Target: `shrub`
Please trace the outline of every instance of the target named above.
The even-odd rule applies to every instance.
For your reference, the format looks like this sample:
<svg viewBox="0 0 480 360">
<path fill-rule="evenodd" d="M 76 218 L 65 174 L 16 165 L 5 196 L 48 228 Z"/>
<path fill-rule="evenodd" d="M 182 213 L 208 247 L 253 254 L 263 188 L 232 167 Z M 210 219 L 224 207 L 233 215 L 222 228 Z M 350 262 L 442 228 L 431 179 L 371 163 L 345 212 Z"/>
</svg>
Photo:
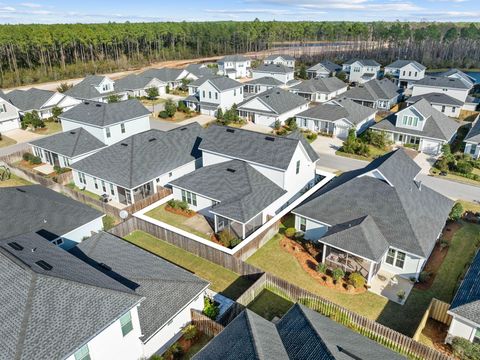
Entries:
<svg viewBox="0 0 480 360">
<path fill-rule="evenodd" d="M 241 241 L 235 235 L 234 233 L 227 229 L 224 229 L 218 233 L 218 237 L 221 244 L 226 247 L 230 248 L 236 246 Z"/>
<path fill-rule="evenodd" d="M 62 174 L 69 171 L 69 169 L 67 168 L 63 168 L 59 166 L 54 165 L 56 166 L 54 166 L 54 171 L 58 174 Z"/>
<path fill-rule="evenodd" d="M 455 221 L 457 221 L 462 217 L 464 209 L 463 208 L 462 204 L 457 202 L 458 203 L 455 203 L 449 215 L 449 219 Z"/>
<path fill-rule="evenodd" d="M 189 209 L 189 204 L 187 202 L 183 201 L 181 201 L 177 200 L 177 204 L 178 208 L 184 211 L 188 211 Z"/>
<path fill-rule="evenodd" d="M 180 101 L 178 104 L 177 109 L 178 111 L 188 114 L 191 112 L 190 108 L 187 107 L 185 103 L 186 102 Z"/>
<path fill-rule="evenodd" d="M 169 349 L 165 352 L 164 357 L 167 359 L 181 359 L 184 352 L 182 347 L 179 343 L 175 342 L 177 343 L 172 344 Z"/>
<path fill-rule="evenodd" d="M 275 130 L 279 130 L 281 127 L 281 122 L 278 120 L 277 119 L 274 123 L 273 127 Z"/>
<path fill-rule="evenodd" d="M 103 226 L 103 230 L 106 231 L 107 231 L 111 229 L 115 226 L 115 223 L 116 221 L 114 217 L 110 215 L 105 215 L 102 219 Z"/>
<path fill-rule="evenodd" d="M 169 114 L 165 111 L 160 111 L 158 116 L 161 118 L 165 119 L 169 117 Z"/>
<path fill-rule="evenodd" d="M 175 209 L 178 208 L 177 204 L 177 200 L 173 199 L 171 199 L 167 201 L 167 205 L 170 206 L 170 207 Z"/>
<path fill-rule="evenodd" d="M 473 166 L 470 162 L 463 160 L 458 160 L 455 166 L 455 170 L 460 173 L 465 174 L 470 174 L 473 170 Z"/>
<path fill-rule="evenodd" d="M 324 263 L 318 263 L 316 268 L 317 272 L 324 274 L 326 274 L 328 266 Z"/>
<path fill-rule="evenodd" d="M 183 337 L 187 340 L 192 340 L 196 338 L 198 334 L 198 331 L 195 325 L 191 324 L 190 324 L 183 328 L 182 331 Z"/>
<path fill-rule="evenodd" d="M 107 97 L 107 102 L 110 103 L 115 103 L 120 101 L 120 96 L 116 95 L 117 94 L 113 94 Z"/>
<path fill-rule="evenodd" d="M 296 232 L 297 232 L 295 228 L 291 227 L 285 230 L 285 236 L 289 238 L 294 238 Z"/>
<path fill-rule="evenodd" d="M 441 238 L 439 243 L 441 250 L 442 250 L 449 247 L 450 244 L 449 241 L 443 238 Z"/>
<path fill-rule="evenodd" d="M 341 268 L 337 268 L 332 271 L 332 276 L 336 284 L 339 280 L 341 280 L 345 275 L 345 273 Z"/>
<path fill-rule="evenodd" d="M 222 108 L 219 108 L 216 113 L 216 119 L 219 121 L 223 120 L 223 112 Z"/>
<path fill-rule="evenodd" d="M 422 271 L 419 275 L 418 280 L 420 283 L 424 283 L 428 281 L 430 277 L 431 274 L 427 271 Z"/>
<path fill-rule="evenodd" d="M 151 100 L 152 100 L 159 96 L 159 92 L 157 87 L 152 87 L 147 89 L 146 88 L 146 93 L 148 98 Z"/>
<path fill-rule="evenodd" d="M 166 101 L 164 106 L 164 110 L 168 116 L 168 117 L 172 117 L 175 115 L 177 108 L 177 107 L 173 100 L 170 99 Z"/>
<path fill-rule="evenodd" d="M 282 136 L 287 134 L 288 131 L 284 128 L 280 128 L 280 129 L 276 131 L 276 135 Z"/>
<path fill-rule="evenodd" d="M 336 75 L 337 78 L 345 82 L 347 79 L 347 74 L 345 72 L 341 71 L 339 72 L 337 72 Z"/>
<path fill-rule="evenodd" d="M 41 158 L 37 156 L 32 156 L 29 161 L 30 161 L 31 164 L 37 165 L 42 163 Z"/>
<path fill-rule="evenodd" d="M 219 313 L 219 309 L 218 305 L 215 304 L 214 300 L 208 297 L 204 297 L 204 307 L 203 311 L 204 315 L 205 315 L 211 319 L 214 320 L 216 319 Z"/>
<path fill-rule="evenodd" d="M 24 154 L 23 152 L 22 159 L 25 161 L 30 161 L 30 160 L 34 155 L 30 153 L 26 152 Z"/>
<path fill-rule="evenodd" d="M 286 120 L 285 123 L 291 131 L 296 130 L 298 128 L 297 123 L 295 117 L 291 117 Z"/>
<path fill-rule="evenodd" d="M 41 119 L 37 111 L 34 110 L 34 111 L 26 113 L 23 118 L 22 121 L 22 129 L 28 128 L 29 124 L 34 129 L 46 127 L 44 123 Z"/>
<path fill-rule="evenodd" d="M 363 137 L 367 143 L 381 149 L 386 149 L 386 148 L 389 143 L 386 133 L 382 131 L 381 132 L 377 131 L 375 131 L 368 129 L 365 133 Z"/>
<path fill-rule="evenodd" d="M 401 289 L 402 290 L 399 290 L 396 294 L 399 300 L 401 301 L 405 298 L 406 294 L 405 290 Z"/>
<path fill-rule="evenodd" d="M 152 355 L 151 355 L 148 360 L 164 360 L 164 357 L 160 355 L 156 354 Z"/>
<path fill-rule="evenodd" d="M 464 360 L 480 360 L 480 345 L 472 343 L 466 339 L 458 337 L 454 337 L 452 341 L 452 346 L 454 355 L 458 358 Z"/>
<path fill-rule="evenodd" d="M 354 272 L 350 274 L 348 278 L 348 282 L 356 288 L 358 289 L 364 287 L 366 283 L 366 279 L 359 273 L 358 272 Z"/>
</svg>

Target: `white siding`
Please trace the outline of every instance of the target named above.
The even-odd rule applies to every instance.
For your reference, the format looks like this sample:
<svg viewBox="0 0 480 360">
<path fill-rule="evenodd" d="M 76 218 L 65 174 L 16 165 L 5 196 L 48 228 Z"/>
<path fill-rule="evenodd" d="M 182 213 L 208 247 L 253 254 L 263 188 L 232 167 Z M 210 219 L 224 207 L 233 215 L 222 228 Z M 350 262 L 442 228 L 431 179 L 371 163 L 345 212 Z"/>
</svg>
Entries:
<svg viewBox="0 0 480 360">
<path fill-rule="evenodd" d="M 476 331 L 477 327 L 470 323 L 458 317 L 454 316 L 449 328 L 447 338 L 447 342 L 450 342 L 453 337 L 461 337 L 466 339 L 472 341 Z"/>
<path fill-rule="evenodd" d="M 441 112 L 450 117 L 459 117 L 462 107 L 460 106 L 453 106 L 445 105 L 431 104 L 433 108 Z"/>
<path fill-rule="evenodd" d="M 197 204 L 196 206 L 191 204 L 189 204 L 189 208 L 195 212 L 199 212 L 205 215 L 212 217 L 211 213 L 210 215 L 208 211 L 211 207 L 212 207 L 213 203 L 212 199 L 207 198 L 198 194 L 196 194 L 196 198 Z M 178 188 L 179 187 L 172 186 L 173 194 L 174 199 L 178 200 L 182 200 L 182 189 Z"/>
<path fill-rule="evenodd" d="M 294 79 L 294 73 L 293 71 L 288 73 L 277 73 L 273 72 L 269 73 L 270 72 L 257 71 L 253 68 L 251 71 L 253 79 L 258 79 L 264 77 L 272 77 L 280 81 L 284 84 Z"/>
<path fill-rule="evenodd" d="M 473 154 L 472 153 L 472 148 L 473 144 L 469 143 L 466 143 L 464 153 L 467 154 L 468 154 L 475 158 L 478 158 L 480 154 L 480 146 L 479 144 L 475 144 L 475 150 Z"/>
<path fill-rule="evenodd" d="M 400 249 L 399 251 L 404 252 L 406 255 L 404 264 L 403 268 L 396 267 L 386 263 L 387 254 L 386 253 L 381 263 L 381 268 L 391 273 L 396 274 L 408 279 L 413 276 L 413 277 L 417 277 L 421 271 L 425 263 L 425 258 L 417 256 L 418 255 L 411 254 Z"/>
<path fill-rule="evenodd" d="M 443 93 L 448 95 L 462 102 L 465 102 L 467 96 L 469 91 L 468 89 L 457 89 L 437 87 L 421 85 L 415 84 L 413 87 L 412 96 L 416 96 L 423 95 L 429 93 Z"/>
<path fill-rule="evenodd" d="M 10 103 L 0 98 L 0 133 L 10 130 L 17 129 L 20 127 L 20 118 L 19 113 L 17 108 Z"/>
<path fill-rule="evenodd" d="M 319 222 L 310 219 L 306 219 L 306 230 L 304 234 L 305 239 L 315 241 L 323 237 L 328 230 L 328 226 Z M 295 228 L 300 231 L 300 220 L 301 216 L 297 215 L 295 215 Z"/>
</svg>

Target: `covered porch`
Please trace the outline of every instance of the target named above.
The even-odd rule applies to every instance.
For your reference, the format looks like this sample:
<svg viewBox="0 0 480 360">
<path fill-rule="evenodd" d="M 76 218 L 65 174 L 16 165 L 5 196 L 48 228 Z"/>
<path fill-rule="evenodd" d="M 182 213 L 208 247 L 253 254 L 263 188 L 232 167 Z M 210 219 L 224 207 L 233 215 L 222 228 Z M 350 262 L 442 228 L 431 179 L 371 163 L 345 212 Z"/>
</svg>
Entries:
<svg viewBox="0 0 480 360">
<path fill-rule="evenodd" d="M 119 202 L 124 205 L 130 205 L 134 203 L 144 199 L 150 196 L 158 191 L 158 188 L 154 186 L 153 181 L 151 181 L 132 189 L 128 189 L 118 186 L 117 185 L 117 190 L 118 198 Z"/>
<path fill-rule="evenodd" d="M 244 223 L 222 216 L 211 211 L 214 216 L 214 229 L 216 233 L 226 230 L 230 232 L 235 235 L 239 239 L 244 239 L 255 231 L 262 226 L 263 222 L 263 213 L 259 214 L 250 220 L 248 222 Z"/>
</svg>

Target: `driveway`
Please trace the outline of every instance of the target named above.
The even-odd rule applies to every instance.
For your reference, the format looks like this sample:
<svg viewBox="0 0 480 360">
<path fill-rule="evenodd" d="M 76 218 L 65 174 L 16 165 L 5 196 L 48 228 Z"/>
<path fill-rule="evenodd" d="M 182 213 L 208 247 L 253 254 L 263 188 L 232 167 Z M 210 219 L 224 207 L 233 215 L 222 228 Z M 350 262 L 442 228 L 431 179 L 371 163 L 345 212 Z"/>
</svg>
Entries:
<svg viewBox="0 0 480 360">
<path fill-rule="evenodd" d="M 320 154 L 335 155 L 335 153 L 343 144 L 343 140 L 336 138 L 324 136 L 319 136 L 316 140 L 311 143 L 311 145 L 316 152 Z"/>
<path fill-rule="evenodd" d="M 434 156 L 423 153 L 419 153 L 414 159 L 414 160 L 421 168 L 421 174 L 425 174 L 428 175 L 430 171 L 430 169 L 436 161 L 438 157 L 439 156 Z"/>
<path fill-rule="evenodd" d="M 43 137 L 43 135 L 41 135 L 28 131 L 20 129 L 15 129 L 8 131 L 4 132 L 4 135 L 11 138 L 17 142 L 18 143 L 22 143 L 27 142 Z"/>
<path fill-rule="evenodd" d="M 243 126 L 242 125 L 242 129 L 254 131 L 267 134 L 271 134 L 272 133 L 272 129 L 271 127 L 253 123 L 254 122 L 247 122 L 247 124 Z"/>
</svg>

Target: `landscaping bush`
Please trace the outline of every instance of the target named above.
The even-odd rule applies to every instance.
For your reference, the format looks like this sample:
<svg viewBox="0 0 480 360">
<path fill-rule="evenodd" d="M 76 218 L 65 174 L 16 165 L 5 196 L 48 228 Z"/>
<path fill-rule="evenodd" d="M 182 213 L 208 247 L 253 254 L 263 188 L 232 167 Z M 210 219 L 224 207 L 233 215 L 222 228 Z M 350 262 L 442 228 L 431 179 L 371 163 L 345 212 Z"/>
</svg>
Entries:
<svg viewBox="0 0 480 360">
<path fill-rule="evenodd" d="M 214 300 L 208 297 L 204 297 L 204 305 L 203 314 L 213 320 L 215 320 L 217 317 L 219 313 L 219 309 L 218 305 L 215 304 Z"/>
<path fill-rule="evenodd" d="M 336 284 L 339 281 L 345 276 L 345 272 L 340 268 L 337 268 L 332 271 L 332 276 Z"/>
<path fill-rule="evenodd" d="M 216 119 L 219 121 L 223 120 L 223 112 L 222 108 L 219 108 L 216 113 Z"/>
<path fill-rule="evenodd" d="M 177 204 L 178 208 L 182 210 L 183 211 L 188 211 L 189 209 L 189 204 L 187 202 L 183 201 L 177 200 Z"/>
<path fill-rule="evenodd" d="M 42 163 L 41 158 L 37 156 L 32 155 L 29 160 L 30 163 L 36 165 L 38 165 Z"/>
<path fill-rule="evenodd" d="M 218 233 L 218 237 L 221 244 L 226 247 L 231 248 L 232 248 L 237 245 L 240 241 L 231 231 L 227 229 L 224 229 Z"/>
<path fill-rule="evenodd" d="M 23 152 L 22 159 L 25 161 L 30 161 L 30 160 L 34 155 L 30 153 L 26 152 L 24 154 Z"/>
<path fill-rule="evenodd" d="M 276 131 L 276 135 L 282 136 L 287 134 L 288 133 L 287 129 L 283 128 L 280 128 L 280 129 Z"/>
<path fill-rule="evenodd" d="M 191 110 L 186 106 L 185 102 L 181 101 L 178 104 L 177 109 L 178 111 L 188 114 L 190 114 Z"/>
<path fill-rule="evenodd" d="M 472 343 L 466 339 L 459 337 L 453 337 L 452 344 L 453 352 L 456 358 L 464 360 L 480 360 L 480 345 Z"/>
<path fill-rule="evenodd" d="M 424 283 L 428 281 L 431 275 L 428 271 L 422 271 L 419 275 L 418 280 L 420 283 Z"/>
<path fill-rule="evenodd" d="M 346 153 L 354 154 L 367 157 L 370 155 L 370 150 L 367 144 L 358 139 L 356 136 L 355 128 L 354 130 L 353 128 L 349 130 L 347 138 L 343 143 L 341 150 Z"/>
<path fill-rule="evenodd" d="M 195 325 L 191 324 L 189 325 L 188 325 L 184 328 L 182 330 L 183 337 L 187 340 L 192 340 L 196 338 L 198 334 L 198 331 Z"/>
<path fill-rule="evenodd" d="M 67 168 L 63 168 L 59 166 L 54 165 L 56 166 L 54 166 L 54 171 L 58 174 L 62 174 L 67 172 L 70 170 Z"/>
<path fill-rule="evenodd" d="M 443 238 L 441 238 L 439 243 L 441 250 L 442 250 L 449 247 L 450 244 L 449 241 Z"/>
<path fill-rule="evenodd" d="M 165 353 L 164 355 L 165 359 L 181 359 L 184 352 L 182 346 L 178 343 L 177 342 L 170 346 L 170 347 Z"/>
<path fill-rule="evenodd" d="M 164 111 L 167 113 L 168 117 L 172 117 L 175 115 L 177 108 L 177 107 L 174 101 L 170 99 L 166 101 L 164 107 Z"/>
<path fill-rule="evenodd" d="M 157 354 L 155 354 L 151 356 L 150 355 L 149 360 L 162 360 L 166 359 L 162 356 Z"/>
<path fill-rule="evenodd" d="M 295 237 L 295 234 L 297 231 L 295 228 L 291 227 L 292 228 L 287 228 L 285 231 L 285 236 L 292 239 Z"/>
<path fill-rule="evenodd" d="M 158 97 L 159 96 L 159 92 L 157 87 L 153 87 L 146 89 L 146 93 L 148 98 L 151 100 L 152 100 Z"/>
<path fill-rule="evenodd" d="M 274 123 L 273 127 L 275 130 L 279 130 L 281 127 L 281 122 L 278 120 L 277 119 Z"/>
<path fill-rule="evenodd" d="M 292 131 L 296 130 L 298 128 L 297 124 L 296 119 L 295 117 L 290 117 L 292 118 L 288 118 L 285 122 L 286 126 Z"/>
<path fill-rule="evenodd" d="M 328 267 L 327 266 L 325 263 L 318 263 L 316 268 L 317 272 L 324 274 L 328 273 L 327 272 Z"/>
<path fill-rule="evenodd" d="M 455 166 L 455 171 L 456 171 L 462 174 L 470 174 L 473 170 L 473 166 L 469 161 L 463 160 L 458 160 Z"/>
<path fill-rule="evenodd" d="M 165 111 L 160 111 L 158 116 L 161 118 L 165 119 L 169 117 L 169 114 L 164 110 Z"/>
<path fill-rule="evenodd" d="M 114 217 L 110 215 L 105 215 L 102 219 L 103 226 L 103 230 L 106 231 L 107 231 L 111 229 L 115 226 L 115 223 L 116 221 Z"/>
<path fill-rule="evenodd" d="M 458 203 L 455 203 L 449 215 L 449 219 L 455 221 L 459 221 L 462 216 L 464 211 L 463 207 L 461 203 L 457 202 Z"/>
<path fill-rule="evenodd" d="M 365 142 L 378 148 L 385 150 L 389 144 L 389 141 L 387 136 L 385 132 L 382 131 L 380 132 L 369 129 L 363 134 L 363 140 L 364 138 Z"/>
<path fill-rule="evenodd" d="M 46 127 L 44 123 L 40 117 L 37 111 L 34 110 L 34 111 L 26 113 L 23 117 L 21 122 L 22 124 L 22 129 L 26 129 L 29 125 L 34 129 Z"/>
<path fill-rule="evenodd" d="M 405 298 L 406 294 L 405 290 L 402 289 L 398 291 L 396 295 L 397 295 L 398 299 L 401 301 Z"/>
<path fill-rule="evenodd" d="M 365 287 L 366 281 L 365 277 L 363 277 L 360 273 L 356 272 L 354 272 L 350 274 L 348 278 L 348 282 L 356 288 L 358 289 L 361 288 Z"/>
</svg>

